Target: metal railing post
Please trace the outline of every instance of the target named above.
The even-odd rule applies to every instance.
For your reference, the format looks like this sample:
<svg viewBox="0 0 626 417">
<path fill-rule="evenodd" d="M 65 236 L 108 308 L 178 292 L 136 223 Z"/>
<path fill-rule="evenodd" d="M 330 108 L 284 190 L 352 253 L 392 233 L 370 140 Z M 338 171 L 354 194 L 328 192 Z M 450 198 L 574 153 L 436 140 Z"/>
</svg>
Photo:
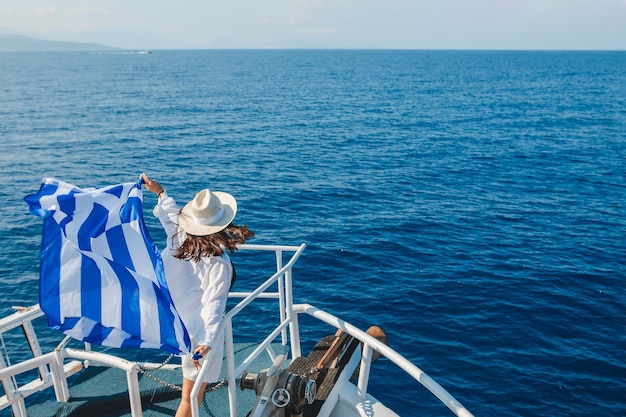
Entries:
<svg viewBox="0 0 626 417">
<path fill-rule="evenodd" d="M 53 383 L 56 399 L 59 402 L 67 402 L 69 399 L 69 390 L 66 378 L 63 364 L 64 362 L 64 358 L 60 349 L 55 349 L 55 355 L 56 361 L 49 365 L 52 376 Z"/>
<path fill-rule="evenodd" d="M 301 356 L 298 315 L 294 312 L 293 303 L 292 269 L 290 267 L 285 273 L 285 293 L 286 317 L 289 322 L 290 339 L 292 358 L 296 358 Z"/>
<path fill-rule="evenodd" d="M 31 321 L 27 321 L 22 324 L 23 331 L 31 350 L 33 357 L 41 356 L 43 354 L 34 329 Z M 47 381 L 50 376 L 50 373 L 44 365 L 39 367 L 39 372 L 42 380 Z"/>
<path fill-rule="evenodd" d="M 131 413 L 132 417 L 142 417 L 142 409 L 140 392 L 139 388 L 137 368 L 134 367 L 126 372 L 127 376 L 128 394 L 129 396 Z"/>
<path fill-rule="evenodd" d="M 372 347 L 368 344 L 364 342 L 362 349 L 362 353 L 361 357 L 359 375 L 357 387 L 357 393 L 362 402 L 364 401 L 367 395 L 367 391 L 369 379 L 369 375 L 371 366 L 371 362 L 373 351 Z"/>
<path fill-rule="evenodd" d="M 286 316 L 285 285 L 285 275 L 278 277 L 277 282 L 278 289 L 279 317 L 279 321 L 282 322 L 285 320 Z M 276 249 L 275 253 L 276 257 L 276 271 L 280 271 L 283 265 L 282 256 L 282 252 L 280 249 Z M 285 329 L 281 334 L 282 342 L 285 346 L 287 343 L 287 333 Z"/>
<path fill-rule="evenodd" d="M 234 357 L 234 348 L 233 339 L 232 322 L 230 318 L 225 318 L 224 329 L 225 337 L 226 363 L 228 382 L 228 391 L 230 410 L 230 417 L 237 417 L 238 413 L 236 401 L 236 393 L 237 389 L 236 384 L 235 366 Z"/>
</svg>

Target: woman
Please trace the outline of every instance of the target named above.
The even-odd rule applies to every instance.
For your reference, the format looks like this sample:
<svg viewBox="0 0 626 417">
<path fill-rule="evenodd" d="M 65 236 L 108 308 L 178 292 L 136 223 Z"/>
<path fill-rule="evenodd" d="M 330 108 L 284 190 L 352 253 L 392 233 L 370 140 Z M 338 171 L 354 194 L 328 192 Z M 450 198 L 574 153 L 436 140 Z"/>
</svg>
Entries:
<svg viewBox="0 0 626 417">
<path fill-rule="evenodd" d="M 237 202 L 229 193 L 215 192 L 205 189 L 196 194 L 193 200 L 180 209 L 173 198 L 169 196 L 159 182 L 151 179 L 144 173 L 142 177 L 147 190 L 157 194 L 158 201 L 153 214 L 160 219 L 167 235 L 167 245 L 162 254 L 166 280 L 175 306 L 190 335 L 193 353 L 182 357 L 183 378 L 181 403 L 175 417 L 191 416 L 191 391 L 206 356 L 210 350 L 214 350 L 208 371 L 203 381 L 197 402 L 201 402 L 207 383 L 217 381 L 220 374 L 224 347 L 223 332 L 217 331 L 225 311 L 227 297 L 234 271 L 227 251 L 234 252 L 239 244 L 245 243 L 246 239 L 253 236 L 246 226 L 236 226 L 231 223 L 237 212 Z"/>
</svg>

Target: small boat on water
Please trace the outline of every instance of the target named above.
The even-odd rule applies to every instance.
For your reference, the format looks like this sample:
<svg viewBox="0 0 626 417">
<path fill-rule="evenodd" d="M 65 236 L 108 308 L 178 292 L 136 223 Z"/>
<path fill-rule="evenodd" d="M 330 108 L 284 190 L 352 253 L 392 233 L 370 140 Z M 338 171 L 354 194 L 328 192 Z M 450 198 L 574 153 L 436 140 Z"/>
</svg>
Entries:
<svg viewBox="0 0 626 417">
<path fill-rule="evenodd" d="M 382 356 L 406 372 L 406 384 L 420 384 L 437 398 L 456 416 L 469 417 L 473 415 L 441 386 L 416 366 L 386 344 L 383 329 L 373 327 L 365 331 L 309 304 L 294 304 L 293 283 L 293 268 L 306 246 L 253 245 L 247 244 L 241 246 L 241 252 L 255 252 L 274 257 L 269 261 L 276 264 L 275 271 L 251 292 L 230 292 L 229 298 L 240 301 L 228 310 L 222 325 L 225 336 L 225 359 L 220 382 L 208 386 L 201 405 L 192 402 L 194 416 L 311 417 L 398 417 L 391 404 L 383 404 L 367 392 L 372 361 Z M 181 365 L 166 363 L 146 363 L 125 359 L 121 349 L 94 350 L 88 343 L 70 347 L 76 341 L 67 336 L 54 348 L 46 352 L 42 351 L 33 322 L 44 315 L 38 305 L 20 309 L 0 320 L 0 336 L 15 329 L 22 328 L 26 342 L 20 358 L 10 357 L 2 339 L 4 355 L 0 356 L 0 380 L 5 393 L 0 398 L 0 414 L 9 408 L 14 416 L 162 416 L 173 415 L 180 400 Z M 239 315 L 263 300 L 263 311 L 270 302 L 275 323 L 261 341 L 235 341 L 236 321 Z M 303 354 L 301 344 L 305 321 L 316 328 L 327 327 L 335 330 L 318 341 L 311 351 Z M 199 386 L 195 386 L 191 397 L 198 394 Z M 419 415 L 419 404 L 415 404 L 415 415 Z"/>
</svg>

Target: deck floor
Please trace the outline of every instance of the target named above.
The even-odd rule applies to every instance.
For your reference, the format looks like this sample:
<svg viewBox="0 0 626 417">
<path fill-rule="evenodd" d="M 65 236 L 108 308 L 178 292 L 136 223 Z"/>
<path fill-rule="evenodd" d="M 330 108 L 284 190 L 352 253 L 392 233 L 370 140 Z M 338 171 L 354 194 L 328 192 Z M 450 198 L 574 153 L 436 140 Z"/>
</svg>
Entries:
<svg viewBox="0 0 626 417">
<path fill-rule="evenodd" d="M 114 368 L 92 366 L 84 370 L 70 383 L 70 402 L 60 404 L 54 401 L 51 389 L 52 399 L 38 400 L 31 404 L 27 401 L 28 417 L 77 417 L 81 416 L 94 417 L 123 417 L 130 416 L 130 410 L 125 372 Z M 139 382 L 142 401 L 143 416 L 148 417 L 173 416 L 180 402 L 180 391 L 165 386 L 140 373 Z M 229 415 L 228 387 L 224 385 L 216 389 L 206 393 L 200 411 L 202 416 L 222 417 Z M 249 390 L 243 391 L 237 390 L 238 413 L 239 417 L 245 417 L 252 408 L 256 399 L 255 393 Z M 149 372 L 154 376 L 175 385 L 181 386 L 182 374 L 180 367 L 174 370 L 160 370 Z M 241 363 L 256 347 L 257 343 L 235 343 L 235 363 Z M 263 352 L 249 367 L 249 371 L 254 373 L 271 366 L 272 362 L 267 352 Z M 280 344 L 276 344 L 272 346 L 277 355 L 285 353 L 288 348 Z M 224 361 L 220 380 L 224 378 L 226 361 Z M 7 417 L 11 415 L 10 410 L 3 410 L 0 415 L 8 411 Z"/>
</svg>

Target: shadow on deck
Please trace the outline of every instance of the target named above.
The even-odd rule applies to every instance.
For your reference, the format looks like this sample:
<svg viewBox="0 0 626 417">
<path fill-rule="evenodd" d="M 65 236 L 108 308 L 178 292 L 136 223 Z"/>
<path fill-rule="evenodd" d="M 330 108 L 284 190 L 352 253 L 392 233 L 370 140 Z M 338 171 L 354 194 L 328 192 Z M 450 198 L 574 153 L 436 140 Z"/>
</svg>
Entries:
<svg viewBox="0 0 626 417">
<path fill-rule="evenodd" d="M 39 399 L 28 407 L 28 417 L 125 417 L 130 416 L 130 404 L 127 390 L 126 373 L 119 369 L 100 366 L 92 366 L 80 372 L 70 384 L 70 400 L 66 403 L 57 403 L 53 398 L 43 400 Z M 139 378 L 143 416 L 147 417 L 174 416 L 180 401 L 180 391 L 164 385 L 140 373 Z M 224 385 L 212 390 L 215 384 L 209 384 L 208 391 L 205 395 L 200 410 L 202 416 L 220 417 L 229 415 L 228 387 Z M 255 393 L 249 390 L 237 391 L 238 416 L 245 417 L 252 408 L 256 399 Z M 181 386 L 182 378 L 181 367 L 175 369 L 151 371 L 150 374 L 173 385 Z M 241 363 L 256 347 L 257 343 L 235 343 L 235 363 Z M 257 372 L 272 365 L 272 361 L 267 352 L 263 352 L 249 367 L 250 372 Z M 272 347 L 277 355 L 287 353 L 288 347 L 273 343 Z M 223 379 L 226 373 L 224 360 L 220 379 Z"/>
</svg>

